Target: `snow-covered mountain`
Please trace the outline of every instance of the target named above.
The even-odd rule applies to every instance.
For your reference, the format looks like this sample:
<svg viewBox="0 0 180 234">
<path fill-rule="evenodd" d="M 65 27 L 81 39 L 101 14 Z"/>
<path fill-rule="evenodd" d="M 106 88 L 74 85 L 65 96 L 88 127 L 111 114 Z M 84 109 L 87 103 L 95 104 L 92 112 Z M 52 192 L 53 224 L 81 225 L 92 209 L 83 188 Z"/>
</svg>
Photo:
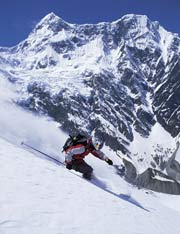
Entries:
<svg viewBox="0 0 180 234">
<path fill-rule="evenodd" d="M 94 25 L 90 24 L 79 25 L 68 23 L 51 12 L 39 22 L 26 40 L 11 48 L 0 48 L 0 73 L 1 79 L 8 79 L 14 86 L 19 95 L 16 102 L 30 110 L 49 115 L 59 122 L 62 129 L 70 133 L 80 131 L 101 138 L 110 148 L 129 154 L 141 170 L 150 166 L 163 171 L 165 162 L 171 156 L 175 143 L 171 136 L 176 136 L 180 130 L 179 107 L 180 95 L 179 91 L 180 81 L 179 75 L 180 67 L 179 59 L 180 43 L 179 35 L 168 32 L 156 22 L 152 22 L 144 15 L 127 15 L 112 23 L 105 22 Z M 153 143 L 149 145 L 148 138 L 153 138 Z M 144 151 L 140 150 L 143 141 Z M 163 130 L 164 127 L 170 134 Z"/>
</svg>

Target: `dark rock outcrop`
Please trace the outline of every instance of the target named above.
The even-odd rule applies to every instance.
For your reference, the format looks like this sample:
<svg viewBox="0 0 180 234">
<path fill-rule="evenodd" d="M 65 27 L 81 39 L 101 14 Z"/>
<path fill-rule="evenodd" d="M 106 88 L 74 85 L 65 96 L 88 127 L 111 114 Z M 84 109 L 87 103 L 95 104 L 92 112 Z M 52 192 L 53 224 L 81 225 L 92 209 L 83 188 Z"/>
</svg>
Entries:
<svg viewBox="0 0 180 234">
<path fill-rule="evenodd" d="M 170 194 L 179 195 L 180 195 L 180 183 L 178 182 L 173 178 L 157 170 L 150 168 L 149 168 L 142 173 L 138 175 L 135 167 L 131 161 L 124 158 L 123 157 L 123 161 L 125 168 L 125 178 L 128 182 L 133 184 L 140 188 L 144 188 L 149 189 L 153 191 Z"/>
</svg>

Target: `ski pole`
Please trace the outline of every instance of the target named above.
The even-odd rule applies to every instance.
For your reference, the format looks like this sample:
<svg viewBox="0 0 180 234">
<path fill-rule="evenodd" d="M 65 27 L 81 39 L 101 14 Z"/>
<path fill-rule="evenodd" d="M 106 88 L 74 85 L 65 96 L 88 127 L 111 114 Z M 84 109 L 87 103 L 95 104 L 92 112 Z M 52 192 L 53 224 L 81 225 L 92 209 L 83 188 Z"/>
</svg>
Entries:
<svg viewBox="0 0 180 234">
<path fill-rule="evenodd" d="M 60 161 L 45 153 L 37 149 L 26 143 L 22 142 L 21 141 L 21 145 L 23 145 L 34 150 L 35 151 L 36 151 L 40 153 L 53 160 L 58 163 L 62 164 L 64 166 L 66 165 Z M 83 179 L 83 178 L 69 170 L 67 170 L 68 172 L 82 179 Z M 64 168 L 65 170 L 65 167 Z"/>
<path fill-rule="evenodd" d="M 53 160 L 63 165 L 64 167 L 64 163 L 62 163 L 62 162 L 47 154 L 35 148 L 30 145 L 23 142 L 21 142 L 21 145 L 25 145 L 25 146 L 30 148 L 33 149 L 33 150 L 38 152 Z"/>
</svg>

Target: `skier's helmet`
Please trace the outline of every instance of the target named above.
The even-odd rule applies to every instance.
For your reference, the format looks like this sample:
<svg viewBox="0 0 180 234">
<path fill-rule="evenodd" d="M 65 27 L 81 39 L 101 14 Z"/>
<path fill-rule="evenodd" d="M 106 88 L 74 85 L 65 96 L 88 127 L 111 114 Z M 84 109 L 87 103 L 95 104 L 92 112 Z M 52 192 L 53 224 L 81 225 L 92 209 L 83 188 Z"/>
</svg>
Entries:
<svg viewBox="0 0 180 234">
<path fill-rule="evenodd" d="M 103 146 L 104 143 L 98 139 L 94 138 L 96 139 L 92 139 L 92 143 L 95 149 L 97 150 L 101 150 Z"/>
</svg>

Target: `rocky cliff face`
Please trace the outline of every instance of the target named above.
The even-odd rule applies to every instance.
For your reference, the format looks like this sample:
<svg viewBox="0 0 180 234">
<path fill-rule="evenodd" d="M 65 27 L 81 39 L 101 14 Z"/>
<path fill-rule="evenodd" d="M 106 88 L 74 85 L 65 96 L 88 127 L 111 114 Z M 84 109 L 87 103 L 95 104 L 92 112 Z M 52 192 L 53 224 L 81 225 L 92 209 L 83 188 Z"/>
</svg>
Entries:
<svg viewBox="0 0 180 234">
<path fill-rule="evenodd" d="M 77 131 L 93 134 L 102 139 L 114 150 L 120 149 L 123 153 L 128 152 L 128 146 L 134 139 L 134 131 L 144 137 L 148 137 L 154 124 L 158 122 L 173 136 L 177 135 L 180 130 L 180 45 L 180 40 L 178 36 L 167 31 L 160 26 L 158 22 L 151 22 L 146 16 L 136 15 L 127 15 L 112 23 L 100 23 L 96 25 L 88 24 L 83 25 L 69 24 L 51 12 L 39 22 L 26 40 L 12 48 L 0 48 L 0 72 L 2 77 L 7 78 L 14 83 L 21 95 L 17 103 L 34 111 L 47 114 L 60 123 L 62 128 L 70 133 Z"/>
</svg>

